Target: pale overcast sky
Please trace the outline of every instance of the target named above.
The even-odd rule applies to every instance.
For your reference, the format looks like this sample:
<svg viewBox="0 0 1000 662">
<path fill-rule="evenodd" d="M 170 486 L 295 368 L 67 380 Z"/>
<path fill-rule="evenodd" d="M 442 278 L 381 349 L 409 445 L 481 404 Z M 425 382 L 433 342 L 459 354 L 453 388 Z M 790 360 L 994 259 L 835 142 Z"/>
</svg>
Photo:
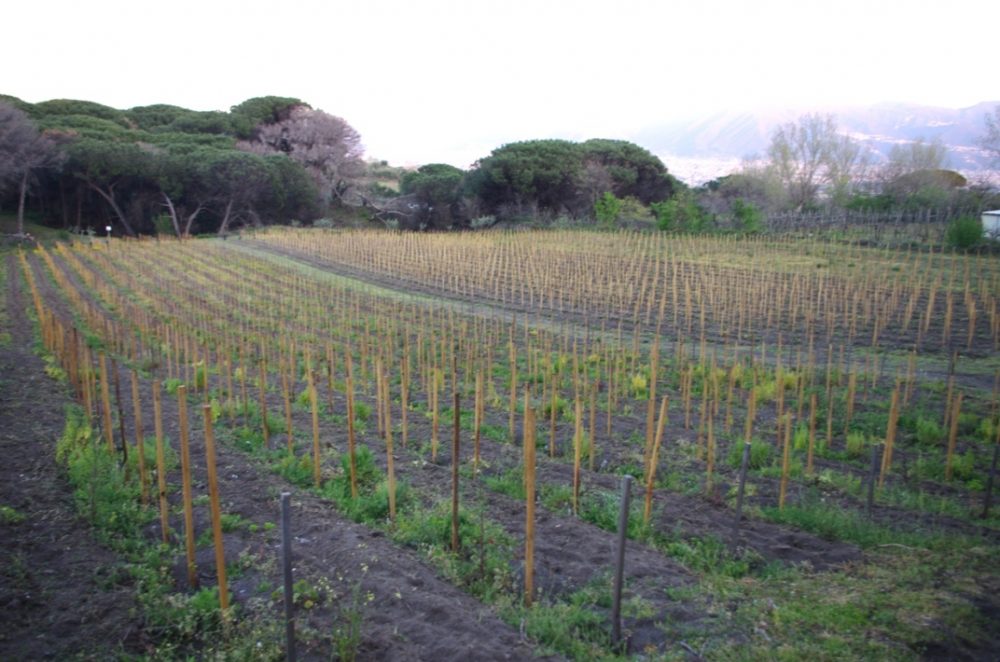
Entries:
<svg viewBox="0 0 1000 662">
<path fill-rule="evenodd" d="M 119 108 L 156 103 L 224 110 L 246 98 L 270 94 L 297 97 L 346 120 L 360 132 L 368 154 L 400 165 L 445 161 L 464 167 L 504 142 L 537 138 L 627 137 L 642 126 L 726 110 L 786 107 L 804 108 L 897 101 L 958 108 L 1000 98 L 999 2 L 986 0 L 916 1 L 836 0 L 567 1 L 474 0 L 262 1 L 26 0 L 3 7 L 2 45 L 8 60 L 0 72 L 0 91 L 33 102 L 54 98 L 88 99 Z"/>
</svg>

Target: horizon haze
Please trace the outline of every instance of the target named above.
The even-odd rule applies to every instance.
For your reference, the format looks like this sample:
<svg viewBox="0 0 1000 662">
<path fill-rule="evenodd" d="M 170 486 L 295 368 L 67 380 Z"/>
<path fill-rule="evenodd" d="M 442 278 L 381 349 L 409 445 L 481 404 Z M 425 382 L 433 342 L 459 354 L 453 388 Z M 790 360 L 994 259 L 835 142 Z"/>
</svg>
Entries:
<svg viewBox="0 0 1000 662">
<path fill-rule="evenodd" d="M 4 10 L 10 25 L 27 26 L 6 36 L 9 51 L 24 54 L 20 64 L 0 73 L 0 91 L 33 102 L 56 98 L 86 99 L 121 109 L 164 102 L 197 110 L 226 110 L 248 98 L 266 95 L 293 96 L 344 119 L 360 133 L 368 156 L 403 166 L 443 161 L 464 168 L 504 143 L 543 138 L 615 138 L 631 140 L 660 155 L 675 153 L 660 146 L 678 144 L 665 127 L 702 127 L 701 137 L 713 117 L 727 116 L 794 117 L 806 111 L 896 104 L 958 110 L 1000 98 L 1000 80 L 991 72 L 995 56 L 991 27 L 1000 13 L 990 1 L 955 0 L 944 11 L 938 3 L 847 0 L 831 12 L 828 2 L 768 0 L 750 6 L 734 0 L 681 4 L 633 0 L 612 4 L 595 0 L 567 5 L 556 2 L 426 1 L 383 0 L 366 3 L 291 1 L 280 6 L 254 0 L 235 10 L 226 5 L 185 0 L 153 8 L 119 0 L 99 0 L 85 5 L 64 1 L 23 3 Z M 717 159 L 725 144 L 721 133 L 707 155 Z"/>
</svg>

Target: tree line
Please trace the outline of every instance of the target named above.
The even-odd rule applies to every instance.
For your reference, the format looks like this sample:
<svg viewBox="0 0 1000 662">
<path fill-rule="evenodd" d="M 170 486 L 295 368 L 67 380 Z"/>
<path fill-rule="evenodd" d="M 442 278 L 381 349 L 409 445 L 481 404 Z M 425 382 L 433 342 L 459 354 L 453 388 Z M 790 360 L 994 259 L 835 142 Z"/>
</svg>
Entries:
<svg viewBox="0 0 1000 662">
<path fill-rule="evenodd" d="M 864 213 L 907 216 L 929 209 L 949 209 L 955 212 L 975 213 L 1000 204 L 995 182 L 986 177 L 973 182 L 950 167 L 947 147 L 938 139 L 918 139 L 893 146 L 885 157 L 877 154 L 864 143 L 841 132 L 833 115 L 807 114 L 774 130 L 765 155 L 748 157 L 736 172 L 709 182 L 697 192 L 698 208 L 708 214 L 726 214 L 738 219 L 750 207 L 776 215 L 798 213 L 803 215 Z M 1000 167 L 1000 110 L 1000 106 L 984 118 L 984 132 L 979 146 L 992 157 L 995 167 Z"/>
<path fill-rule="evenodd" d="M 224 233 L 238 226 L 313 220 L 345 214 L 406 228 L 438 228 L 470 225 L 478 218 L 515 219 L 560 214 L 583 218 L 593 213 L 594 202 L 605 193 L 634 199 L 643 205 L 669 199 L 681 185 L 655 155 L 626 141 L 592 140 L 581 143 L 557 140 L 528 141 L 499 147 L 467 172 L 446 164 L 429 164 L 412 171 L 388 168 L 386 163 L 365 163 L 360 135 L 345 121 L 294 98 L 269 96 L 250 99 L 225 112 L 192 110 L 163 104 L 120 110 L 85 100 L 54 100 L 31 104 L 11 96 L 0 96 L 0 207 L 24 213 L 27 202 L 45 223 L 81 230 L 112 226 L 117 234 L 132 235 L 165 231 L 180 235 L 208 232 Z M 374 172 L 380 168 L 390 172 L 388 183 Z"/>
<path fill-rule="evenodd" d="M 111 225 L 119 235 L 225 233 L 241 226 L 348 217 L 409 229 L 441 229 L 564 218 L 615 226 L 624 222 L 691 232 L 718 228 L 757 231 L 766 212 L 814 212 L 825 209 L 890 211 L 947 205 L 974 208 L 1000 204 L 993 187 L 972 183 L 948 167 L 946 148 L 938 141 L 919 141 L 894 147 L 885 163 L 876 163 L 866 146 L 841 133 L 831 115 L 809 115 L 775 129 L 765 156 L 748 159 L 738 171 L 694 189 L 683 185 L 650 151 L 624 140 L 529 140 L 500 146 L 465 170 L 437 162 L 408 171 L 365 160 L 360 135 L 344 120 L 294 98 L 271 96 L 252 98 L 224 111 L 198 111 L 162 104 L 119 110 L 89 101 L 53 100 L 33 104 L 0 94 L 0 209 L 16 209 L 20 220 L 27 208 L 48 224 L 80 231 Z M 986 119 L 982 146 L 1000 159 L 1000 107 Z"/>
<path fill-rule="evenodd" d="M 317 218 L 328 204 L 348 187 L 345 183 L 364 169 L 359 134 L 342 119 L 315 109 L 295 98 L 256 97 L 233 107 L 229 112 L 195 111 L 168 105 L 143 106 L 122 111 L 88 101 L 56 100 L 30 104 L 13 97 L 0 97 L 0 184 L 5 183 L 0 201 L 7 208 L 16 197 L 20 218 L 26 198 L 31 197 L 42 220 L 62 227 L 82 229 L 112 225 L 119 234 L 221 232 L 240 224 Z"/>
</svg>

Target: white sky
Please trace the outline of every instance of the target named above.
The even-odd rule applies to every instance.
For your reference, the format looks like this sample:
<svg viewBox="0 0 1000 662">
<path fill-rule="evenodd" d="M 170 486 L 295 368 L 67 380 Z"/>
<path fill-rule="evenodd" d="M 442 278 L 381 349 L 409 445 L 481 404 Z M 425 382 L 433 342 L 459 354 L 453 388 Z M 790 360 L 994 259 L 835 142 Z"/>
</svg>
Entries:
<svg viewBox="0 0 1000 662">
<path fill-rule="evenodd" d="M 0 91 L 33 102 L 54 98 L 88 99 L 119 108 L 165 102 L 199 110 L 225 109 L 250 97 L 272 94 L 297 97 L 346 120 L 361 133 L 368 155 L 402 165 L 444 161 L 463 167 L 505 142 L 538 138 L 626 137 L 642 126 L 729 110 L 904 102 L 960 108 L 1000 97 L 999 2 L 986 0 L 915 1 L 845 0 L 553 1 L 487 0 L 259 1 L 28 0 L 4 5 L 0 41 L 8 59 L 0 71 Z"/>
</svg>

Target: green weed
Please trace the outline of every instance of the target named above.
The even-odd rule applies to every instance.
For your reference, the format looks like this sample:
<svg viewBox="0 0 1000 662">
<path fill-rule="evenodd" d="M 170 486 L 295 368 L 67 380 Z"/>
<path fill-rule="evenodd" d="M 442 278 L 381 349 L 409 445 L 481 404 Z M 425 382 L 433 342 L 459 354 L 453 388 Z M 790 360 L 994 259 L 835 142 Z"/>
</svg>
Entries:
<svg viewBox="0 0 1000 662">
<path fill-rule="evenodd" d="M 27 518 L 24 514 L 9 506 L 5 505 L 0 505 L 0 523 L 7 524 L 18 524 L 23 522 Z"/>
<path fill-rule="evenodd" d="M 925 447 L 936 447 L 940 445 L 944 438 L 944 433 L 941 427 L 936 421 L 921 417 L 916 420 L 916 439 L 918 444 Z"/>
<path fill-rule="evenodd" d="M 452 523 L 451 503 L 442 501 L 430 509 L 415 509 L 397 520 L 397 527 L 392 533 L 394 541 L 421 549 L 440 570 L 448 580 L 483 600 L 489 602 L 511 590 L 510 566 L 513 561 L 515 542 L 501 526 L 487 519 L 480 513 L 474 513 L 463 507 L 459 511 L 459 532 L 460 548 L 457 553 L 451 550 Z"/>
<path fill-rule="evenodd" d="M 760 469 L 768 465 L 771 461 L 773 450 L 772 445 L 768 442 L 752 437 L 750 455 L 748 465 L 748 469 Z M 737 469 L 741 468 L 744 444 L 740 443 L 735 443 L 730 445 L 727 456 L 727 462 L 732 468 Z"/>
<path fill-rule="evenodd" d="M 313 461 L 311 454 L 305 454 L 298 456 L 290 453 L 286 453 L 279 459 L 271 465 L 271 470 L 282 476 L 291 483 L 300 487 L 309 487 L 314 484 Z"/>
</svg>

